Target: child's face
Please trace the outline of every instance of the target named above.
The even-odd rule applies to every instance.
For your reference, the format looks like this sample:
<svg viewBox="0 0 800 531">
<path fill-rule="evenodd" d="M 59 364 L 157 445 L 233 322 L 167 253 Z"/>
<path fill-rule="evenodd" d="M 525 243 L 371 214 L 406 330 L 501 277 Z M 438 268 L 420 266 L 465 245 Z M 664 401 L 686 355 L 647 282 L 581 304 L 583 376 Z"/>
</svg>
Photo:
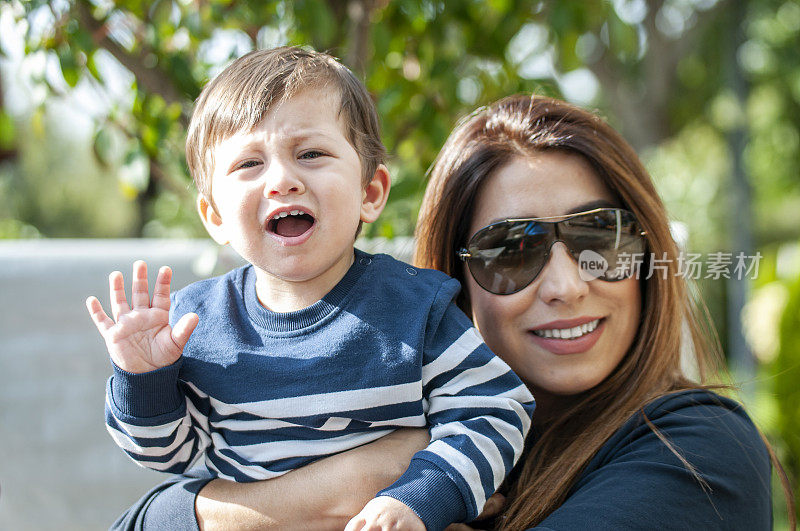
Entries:
<svg viewBox="0 0 800 531">
<path fill-rule="evenodd" d="M 302 282 L 343 275 L 352 260 L 354 239 L 360 221 L 373 222 L 385 203 L 385 197 L 376 198 L 372 185 L 362 186 L 362 171 L 359 156 L 345 135 L 343 123 L 338 117 L 338 97 L 321 89 L 306 89 L 269 112 L 253 131 L 234 134 L 213 148 L 212 196 L 218 210 L 214 211 L 201 196 L 198 201 L 201 217 L 213 238 L 221 244 L 229 243 L 244 258 L 271 278 L 283 281 Z M 382 165 L 376 174 L 387 171 Z"/>
</svg>

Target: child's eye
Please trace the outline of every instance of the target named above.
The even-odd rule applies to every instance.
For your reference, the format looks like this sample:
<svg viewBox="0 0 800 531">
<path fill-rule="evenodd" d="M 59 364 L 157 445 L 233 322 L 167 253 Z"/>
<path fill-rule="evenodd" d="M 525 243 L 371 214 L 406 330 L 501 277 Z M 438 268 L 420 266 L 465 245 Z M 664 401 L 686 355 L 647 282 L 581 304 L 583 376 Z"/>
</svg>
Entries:
<svg viewBox="0 0 800 531">
<path fill-rule="evenodd" d="M 315 159 L 321 157 L 325 155 L 323 152 L 315 150 L 312 150 L 301 153 L 298 157 L 300 159 Z"/>
<path fill-rule="evenodd" d="M 236 166 L 236 169 L 242 169 L 251 168 L 261 164 L 261 162 L 257 160 L 248 160 L 241 163 Z"/>
</svg>

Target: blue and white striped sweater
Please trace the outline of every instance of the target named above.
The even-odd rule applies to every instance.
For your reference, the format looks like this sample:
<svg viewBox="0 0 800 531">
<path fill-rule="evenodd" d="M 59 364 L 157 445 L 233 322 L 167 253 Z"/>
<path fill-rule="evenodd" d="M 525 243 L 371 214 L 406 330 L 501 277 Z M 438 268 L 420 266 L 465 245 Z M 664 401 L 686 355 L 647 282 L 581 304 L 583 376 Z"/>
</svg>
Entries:
<svg viewBox="0 0 800 531">
<path fill-rule="evenodd" d="M 194 466 L 206 468 L 216 476 L 243 482 L 272 478 L 321 458 L 370 442 L 400 427 L 430 427 L 432 444 L 415 455 L 406 474 L 382 493 L 400 499 L 419 514 L 429 529 L 442 528 L 453 521 L 473 519 L 519 457 L 533 408 L 533 398 L 507 365 L 488 350 L 466 316 L 452 304 L 460 286 L 440 272 L 412 268 L 385 255 L 368 255 L 356 250 L 356 260 L 343 279 L 320 302 L 297 312 L 278 314 L 261 307 L 255 295 L 255 273 L 251 265 L 219 277 L 196 283 L 174 294 L 171 322 L 193 310 L 201 319 L 178 364 L 137 376 L 115 368 L 108 387 L 106 415 L 110 435 L 140 466 L 179 474 Z"/>
</svg>

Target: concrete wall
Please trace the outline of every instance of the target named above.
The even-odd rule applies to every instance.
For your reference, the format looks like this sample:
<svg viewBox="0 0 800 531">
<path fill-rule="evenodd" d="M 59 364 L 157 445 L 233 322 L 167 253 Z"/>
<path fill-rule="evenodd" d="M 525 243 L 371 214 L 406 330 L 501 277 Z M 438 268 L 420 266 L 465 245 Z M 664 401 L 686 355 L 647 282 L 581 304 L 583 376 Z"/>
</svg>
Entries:
<svg viewBox="0 0 800 531">
<path fill-rule="evenodd" d="M 105 430 L 103 411 L 105 383 L 111 371 L 104 345 L 85 309 L 84 302 L 88 295 L 98 295 L 108 312 L 107 274 L 118 268 L 129 279 L 132 261 L 144 258 L 150 267 L 151 283 L 159 265 L 170 265 L 174 272 L 173 289 L 241 264 L 240 258 L 226 251 L 220 252 L 211 241 L 141 240 L 39 240 L 35 241 L 0 242 L 0 529 L 104 529 L 144 492 L 167 476 L 138 467 L 117 448 Z M 369 252 L 387 252 L 408 261 L 412 242 L 407 239 L 390 242 L 360 242 L 359 247 Z"/>
</svg>

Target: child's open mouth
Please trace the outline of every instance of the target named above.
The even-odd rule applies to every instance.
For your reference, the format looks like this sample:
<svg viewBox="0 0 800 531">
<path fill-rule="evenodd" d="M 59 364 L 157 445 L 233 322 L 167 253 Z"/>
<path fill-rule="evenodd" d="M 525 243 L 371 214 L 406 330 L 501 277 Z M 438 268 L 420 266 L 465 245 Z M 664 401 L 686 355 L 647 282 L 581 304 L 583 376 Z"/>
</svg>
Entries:
<svg viewBox="0 0 800 531">
<path fill-rule="evenodd" d="M 267 230 L 282 237 L 291 238 L 300 236 L 307 232 L 313 225 L 315 220 L 311 215 L 301 210 L 291 210 L 277 213 L 267 222 Z"/>
</svg>

